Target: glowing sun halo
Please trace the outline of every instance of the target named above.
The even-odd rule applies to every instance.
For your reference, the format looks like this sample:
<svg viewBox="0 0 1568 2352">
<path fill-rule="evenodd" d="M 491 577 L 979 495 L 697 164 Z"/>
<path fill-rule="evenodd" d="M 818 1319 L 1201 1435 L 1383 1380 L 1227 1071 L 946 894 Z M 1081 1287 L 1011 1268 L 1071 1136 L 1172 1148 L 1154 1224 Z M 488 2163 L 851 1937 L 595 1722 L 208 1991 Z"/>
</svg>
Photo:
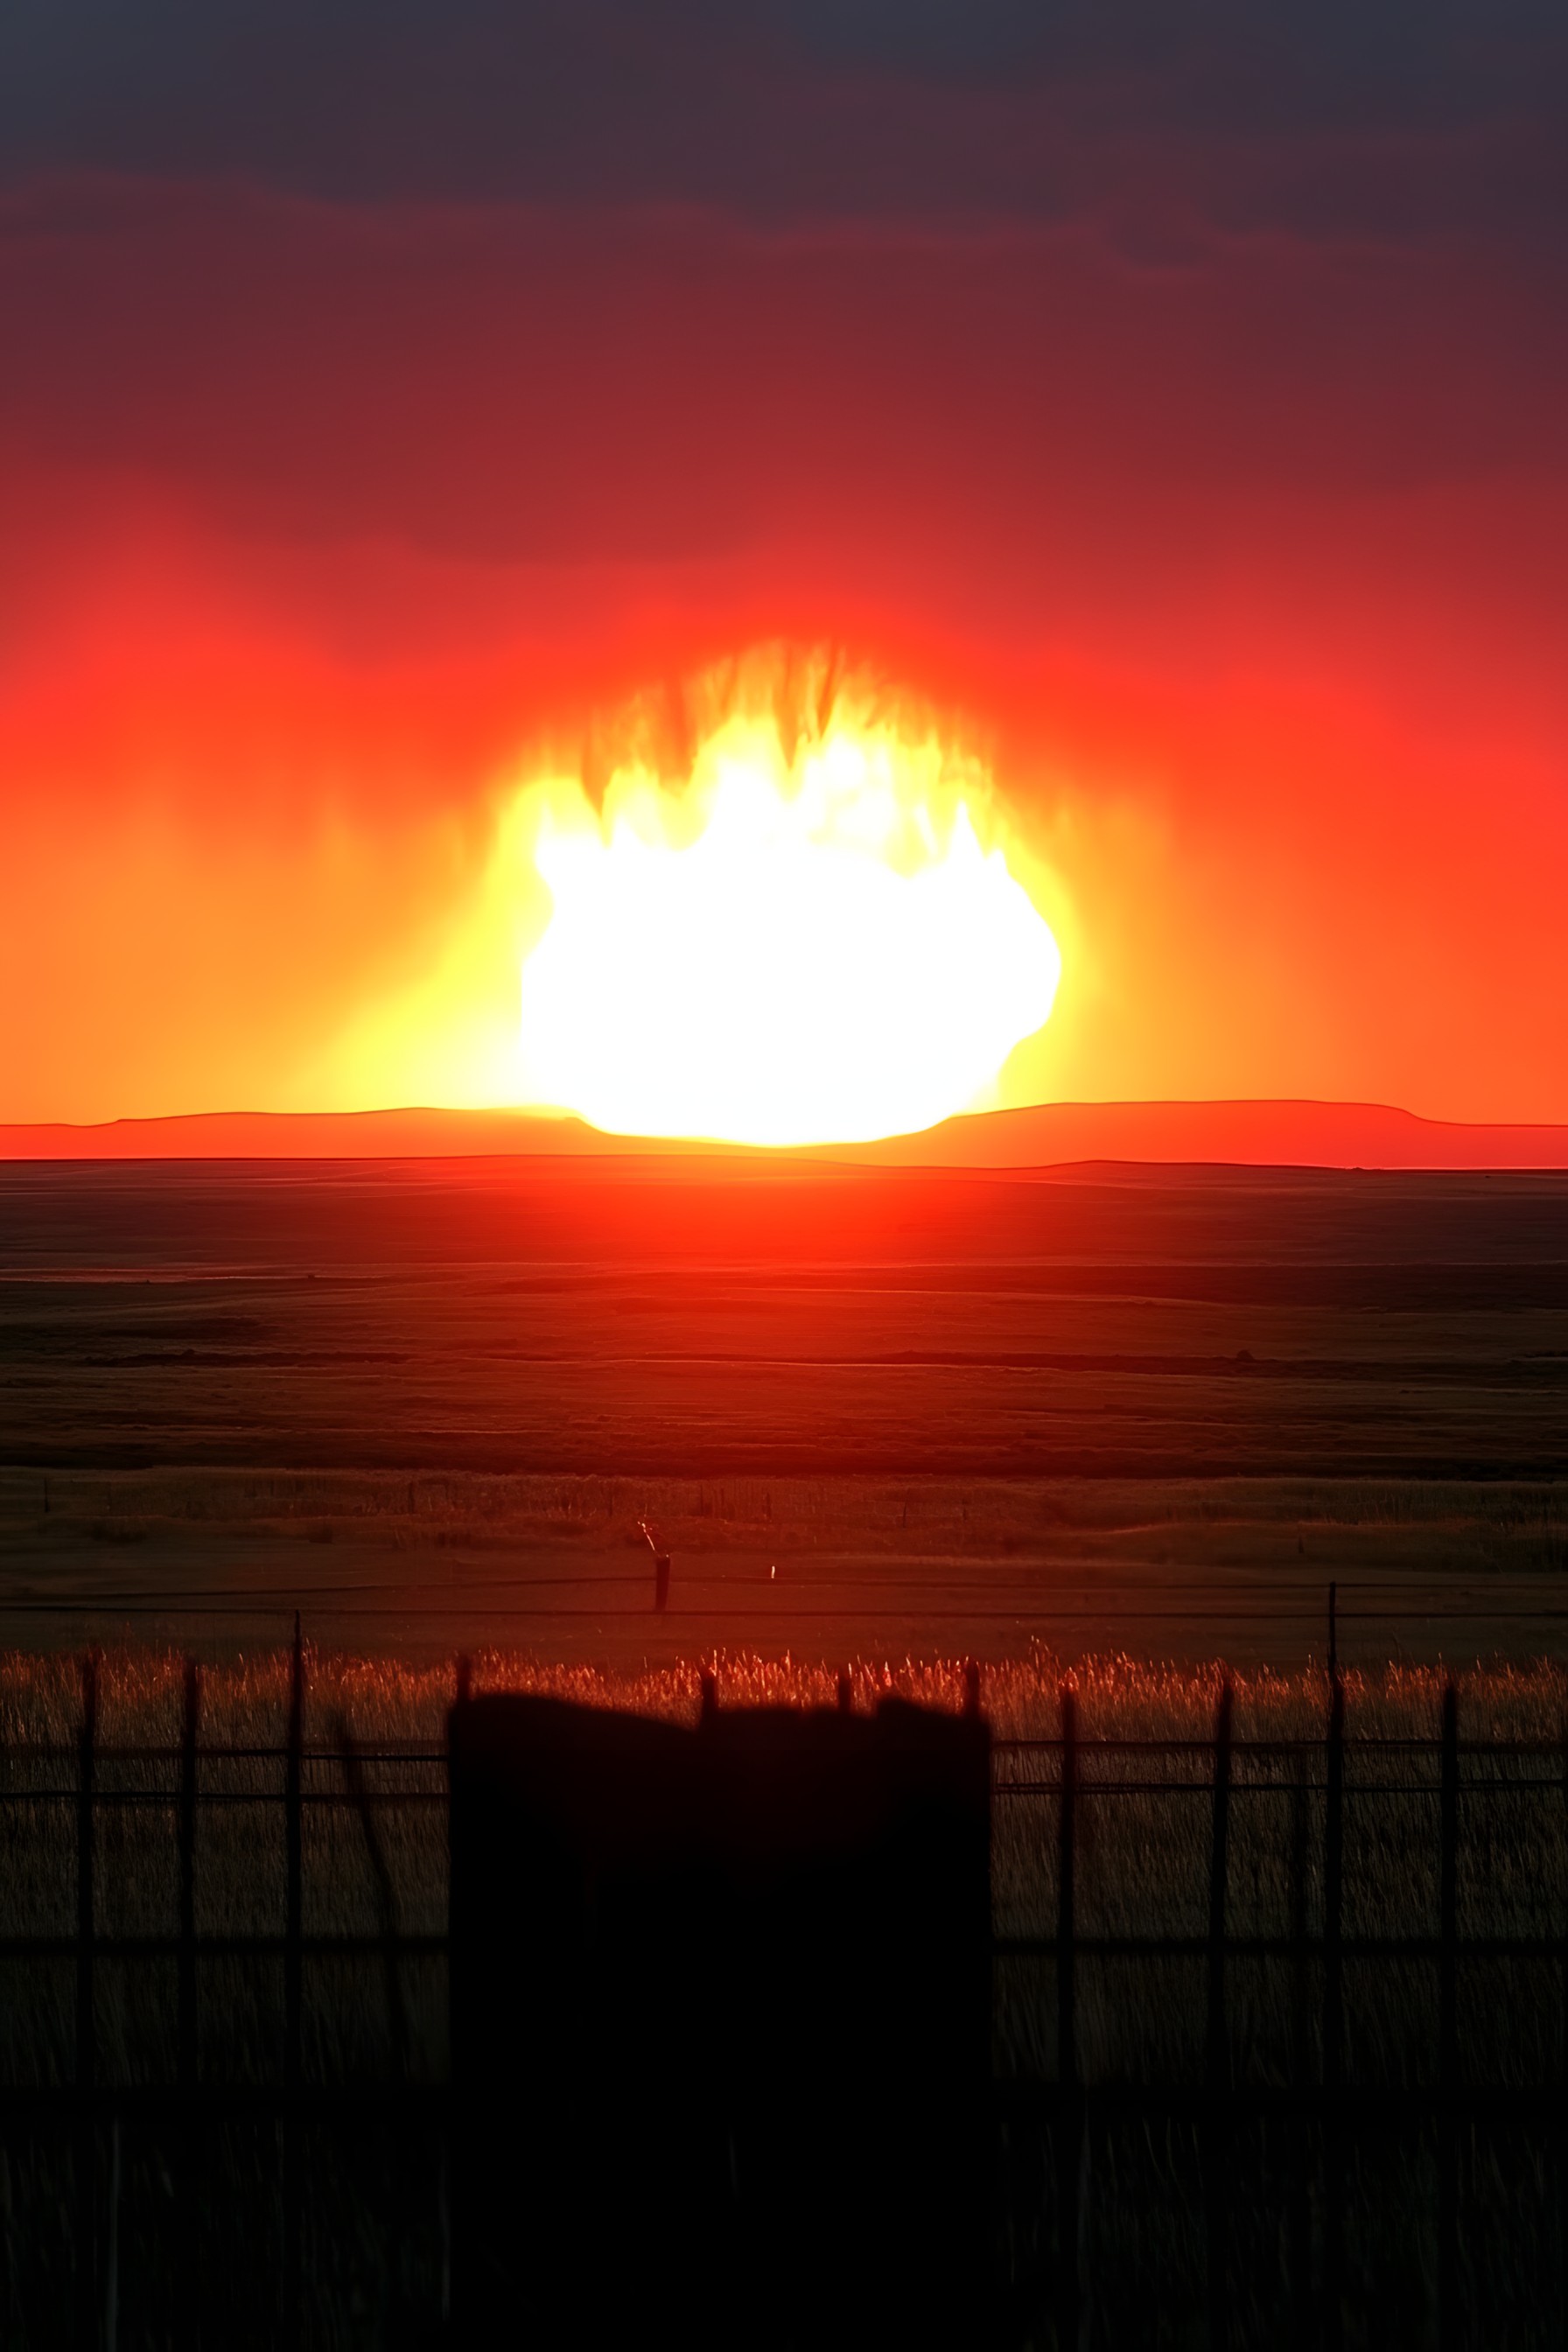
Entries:
<svg viewBox="0 0 1568 2352">
<path fill-rule="evenodd" d="M 527 1095 L 614 1131 L 775 1144 L 868 1139 L 924 1128 L 967 1106 L 995 1076 L 1012 1048 L 1048 1018 L 1061 969 L 1056 940 L 998 846 L 983 847 L 969 804 L 984 777 L 955 775 L 936 743 L 847 716 L 788 752 L 773 719 L 729 719 L 699 747 L 685 788 L 673 793 L 639 768 L 616 773 L 595 811 L 582 794 L 544 796 L 531 856 L 552 902 L 548 925 L 522 967 L 521 1061 Z"/>
</svg>

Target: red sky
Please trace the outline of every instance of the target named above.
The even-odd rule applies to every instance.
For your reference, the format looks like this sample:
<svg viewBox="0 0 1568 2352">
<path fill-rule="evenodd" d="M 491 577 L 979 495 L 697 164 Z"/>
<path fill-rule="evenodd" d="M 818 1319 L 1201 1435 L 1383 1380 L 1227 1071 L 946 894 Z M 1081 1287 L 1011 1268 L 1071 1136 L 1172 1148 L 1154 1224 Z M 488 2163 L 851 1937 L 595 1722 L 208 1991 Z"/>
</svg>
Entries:
<svg viewBox="0 0 1568 2352">
<path fill-rule="evenodd" d="M 0 119 L 0 1118 L 331 1105 L 345 1089 L 329 1045 L 438 962 L 485 866 L 500 793 L 539 744 L 580 747 L 598 709 L 765 638 L 832 643 L 927 699 L 982 750 L 1052 877 L 1066 968 L 1056 1019 L 1027 1061 L 1026 1091 L 1085 1098 L 1271 1095 L 1385 1100 L 1444 1118 L 1568 1119 L 1568 327 L 1563 176 L 1531 179 L 1521 110 L 1327 113 L 1262 135 L 1252 117 L 1064 115 L 1059 89 L 1013 96 L 1002 66 L 807 61 L 749 164 L 723 74 L 654 89 L 674 154 L 719 155 L 707 177 L 564 131 L 550 173 L 455 171 L 456 131 L 416 169 L 392 171 L 362 139 L 337 176 L 300 142 L 215 158 L 176 111 L 127 152 L 79 111 L 30 148 Z M 693 148 L 725 101 L 728 146 Z M 641 120 L 623 91 L 605 120 Z"/>
</svg>

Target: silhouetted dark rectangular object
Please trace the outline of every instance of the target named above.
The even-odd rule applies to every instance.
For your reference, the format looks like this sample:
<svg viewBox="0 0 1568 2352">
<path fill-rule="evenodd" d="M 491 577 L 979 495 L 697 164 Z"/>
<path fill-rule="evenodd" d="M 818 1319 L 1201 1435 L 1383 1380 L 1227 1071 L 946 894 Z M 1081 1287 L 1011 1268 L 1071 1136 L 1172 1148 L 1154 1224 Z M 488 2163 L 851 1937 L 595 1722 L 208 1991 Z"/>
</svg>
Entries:
<svg viewBox="0 0 1568 2352">
<path fill-rule="evenodd" d="M 784 1710 L 719 1711 L 695 1730 L 545 1700 L 496 1696 L 460 1703 L 452 1715 L 451 1990 L 455 2094 L 453 2313 L 464 2345 L 655 2341 L 667 2329 L 686 2345 L 973 2342 L 986 2333 L 990 2049 L 989 1736 L 985 1725 L 887 1701 L 873 1718 Z"/>
</svg>

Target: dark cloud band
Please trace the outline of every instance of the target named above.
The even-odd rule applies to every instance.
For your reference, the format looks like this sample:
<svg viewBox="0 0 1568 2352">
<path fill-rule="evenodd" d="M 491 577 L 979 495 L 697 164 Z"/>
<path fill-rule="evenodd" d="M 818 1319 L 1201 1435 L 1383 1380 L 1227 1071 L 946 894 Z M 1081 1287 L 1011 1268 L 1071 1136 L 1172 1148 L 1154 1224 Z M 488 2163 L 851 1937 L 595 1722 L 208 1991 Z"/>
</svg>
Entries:
<svg viewBox="0 0 1568 2352">
<path fill-rule="evenodd" d="M 1271 6 L 1224 0 L 1175 11 L 1141 0 L 1051 6 L 1021 0 L 574 0 L 521 8 L 499 0 L 299 0 L 201 7 L 187 0 L 15 0 L 0 17 L 0 174 L 100 171 L 168 176 L 232 176 L 339 198 L 702 204 L 776 217 L 847 214 L 1114 215 L 1146 237 L 1178 236 L 1195 220 L 1399 236 L 1453 231 L 1554 245 L 1568 219 L 1568 22 L 1542 0 Z"/>
</svg>

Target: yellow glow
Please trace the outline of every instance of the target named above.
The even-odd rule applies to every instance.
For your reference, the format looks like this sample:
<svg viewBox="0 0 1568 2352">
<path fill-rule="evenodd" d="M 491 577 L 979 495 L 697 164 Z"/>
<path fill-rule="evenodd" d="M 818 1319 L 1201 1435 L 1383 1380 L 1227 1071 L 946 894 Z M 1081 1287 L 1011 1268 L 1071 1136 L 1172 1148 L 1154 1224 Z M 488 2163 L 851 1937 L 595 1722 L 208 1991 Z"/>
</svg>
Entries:
<svg viewBox="0 0 1568 2352">
<path fill-rule="evenodd" d="M 785 723 L 777 701 L 717 715 L 673 782 L 641 758 L 613 769 L 597 809 L 577 783 L 532 786 L 531 865 L 551 896 L 549 922 L 522 965 L 520 1098 L 574 1111 L 605 1130 L 776 1144 L 859 1139 L 921 1129 L 973 1104 L 994 1082 L 1011 1049 L 1048 1018 L 1061 969 L 1056 940 L 1006 862 L 989 779 L 975 763 L 948 757 L 930 729 L 909 729 L 840 693 L 813 724 Z"/>
</svg>

